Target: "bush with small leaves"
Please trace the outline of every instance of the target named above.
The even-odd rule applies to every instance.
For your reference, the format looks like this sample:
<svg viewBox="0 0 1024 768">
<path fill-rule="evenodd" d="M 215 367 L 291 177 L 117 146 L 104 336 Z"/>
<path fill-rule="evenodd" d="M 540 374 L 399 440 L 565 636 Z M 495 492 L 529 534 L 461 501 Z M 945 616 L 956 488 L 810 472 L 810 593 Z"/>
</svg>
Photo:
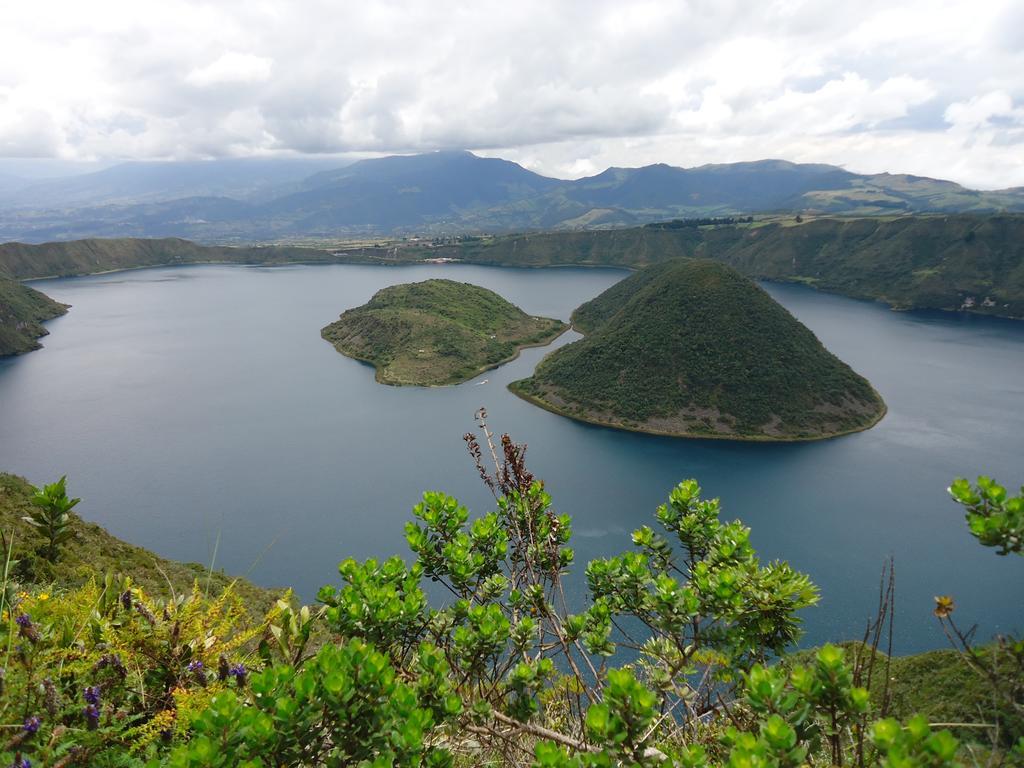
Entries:
<svg viewBox="0 0 1024 768">
<path fill-rule="evenodd" d="M 820 762 L 823 740 L 836 748 L 829 756 L 832 766 L 849 764 L 861 768 L 958 768 L 959 742 L 947 731 L 932 731 L 926 719 L 914 718 L 905 725 L 885 718 L 864 729 L 870 708 L 867 690 L 853 685 L 853 672 L 840 648 L 826 645 L 816 653 L 813 665 L 792 667 L 754 665 L 744 676 L 743 695 L 729 706 L 727 717 L 734 722 L 720 736 L 724 752 L 720 760 L 712 759 L 703 744 L 652 745 L 652 723 L 656 721 L 655 696 L 626 671 L 610 671 L 606 702 L 591 707 L 587 718 L 590 740 L 588 749 L 580 750 L 549 742 L 538 743 L 535 750 L 534 768 L 582 768 L 605 765 L 672 768 L 796 768 Z M 870 743 L 864 744 L 859 736 L 870 736 Z"/>
<path fill-rule="evenodd" d="M 352 640 L 343 645 L 326 645 L 299 670 L 287 665 L 277 665 L 253 676 L 246 689 L 222 691 L 194 724 L 194 737 L 174 752 L 166 764 L 171 768 L 220 768 L 305 765 L 426 766 L 439 768 L 452 764 L 449 753 L 432 741 L 436 727 L 460 711 L 462 703 L 453 695 L 443 695 L 447 670 L 433 649 L 424 649 L 422 668 L 432 685 L 440 686 L 426 697 L 415 687 L 402 682 L 386 657 L 362 641 Z"/>
<path fill-rule="evenodd" d="M 957 757 L 959 741 L 947 731 L 933 731 L 926 718 L 922 716 L 915 716 L 905 726 L 892 719 L 883 719 L 874 724 L 872 730 L 872 740 L 883 756 L 880 763 L 883 768 L 945 768 L 958 765 Z"/>
<path fill-rule="evenodd" d="M 718 500 L 703 500 L 695 480 L 680 484 L 655 514 L 670 538 L 641 527 L 632 538 L 638 549 L 613 558 L 591 562 L 586 571 L 592 601 L 576 614 L 569 611 L 562 581 L 574 561 L 570 518 L 556 513 L 546 488 L 525 469 L 523 448 L 503 435 L 499 448 L 481 423 L 495 465 L 493 475 L 482 467 L 483 450 L 472 434 L 466 438 L 482 478 L 494 495 L 497 509 L 474 519 L 459 501 L 441 492 L 425 492 L 405 533 L 416 561 L 345 561 L 340 567 L 342 585 L 321 589 L 328 625 L 341 635 L 374 644 L 406 677 L 422 643 L 437 647 L 450 664 L 457 691 L 465 704 L 463 724 L 488 747 L 510 759 L 547 731 L 545 723 L 557 721 L 566 744 L 603 744 L 617 760 L 640 761 L 654 736 L 692 722 L 715 709 L 714 700 L 741 681 L 741 670 L 787 648 L 799 635 L 798 611 L 816 602 L 818 593 L 807 577 L 781 563 L 761 564 L 751 546 L 749 529 L 736 522 L 721 522 Z M 426 578 L 444 587 L 453 598 L 441 607 L 431 608 L 420 582 Z M 635 671 L 609 669 L 606 661 L 622 647 L 636 655 Z"/>
<path fill-rule="evenodd" d="M 1024 549 L 1024 486 L 1016 497 L 1009 497 L 1006 489 L 987 476 L 979 476 L 974 487 L 964 478 L 957 478 L 949 487 L 950 496 L 966 509 L 966 517 L 970 531 L 983 546 L 996 547 L 999 555 L 1021 554 Z"/>
</svg>

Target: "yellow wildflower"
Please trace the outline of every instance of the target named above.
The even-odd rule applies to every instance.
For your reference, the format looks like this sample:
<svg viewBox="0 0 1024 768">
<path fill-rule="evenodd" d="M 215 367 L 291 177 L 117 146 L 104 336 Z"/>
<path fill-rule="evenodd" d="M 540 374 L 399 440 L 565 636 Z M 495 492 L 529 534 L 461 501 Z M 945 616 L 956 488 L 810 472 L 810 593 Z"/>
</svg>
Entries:
<svg viewBox="0 0 1024 768">
<path fill-rule="evenodd" d="M 935 616 L 941 619 L 949 617 L 954 612 L 954 602 L 952 597 L 948 596 L 935 596 L 935 607 L 933 612 Z"/>
<path fill-rule="evenodd" d="M 45 601 L 49 599 L 49 594 L 45 592 L 43 592 L 38 595 L 37 599 L 41 601 Z"/>
</svg>

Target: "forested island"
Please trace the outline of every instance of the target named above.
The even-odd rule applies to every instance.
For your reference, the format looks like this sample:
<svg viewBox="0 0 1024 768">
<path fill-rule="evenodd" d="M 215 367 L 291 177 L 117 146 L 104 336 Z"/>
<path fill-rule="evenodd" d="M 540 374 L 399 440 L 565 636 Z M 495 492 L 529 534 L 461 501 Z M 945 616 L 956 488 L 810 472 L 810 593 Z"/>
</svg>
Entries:
<svg viewBox="0 0 1024 768">
<path fill-rule="evenodd" d="M 885 404 L 869 383 L 823 347 L 815 336 L 759 287 L 729 267 L 715 262 L 683 259 L 642 269 L 576 310 L 572 323 L 587 337 L 552 353 L 539 364 L 533 376 L 510 384 L 511 391 L 554 412 L 596 424 L 670 436 L 762 440 L 820 439 L 869 428 L 885 414 Z"/>
<path fill-rule="evenodd" d="M 471 284 L 439 279 L 392 286 L 378 292 L 364 305 L 344 312 L 338 320 L 322 329 L 321 335 L 341 353 L 375 365 L 377 381 L 385 384 L 430 386 L 460 383 L 515 357 L 521 348 L 548 343 L 569 327 L 560 320 L 530 316 L 494 292 Z"/>
</svg>

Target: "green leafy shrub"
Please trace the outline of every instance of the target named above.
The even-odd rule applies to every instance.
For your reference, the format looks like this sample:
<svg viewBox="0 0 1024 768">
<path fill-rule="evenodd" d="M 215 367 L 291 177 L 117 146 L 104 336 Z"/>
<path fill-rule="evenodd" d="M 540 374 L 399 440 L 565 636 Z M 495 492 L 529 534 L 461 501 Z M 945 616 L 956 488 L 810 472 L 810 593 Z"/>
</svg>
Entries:
<svg viewBox="0 0 1024 768">
<path fill-rule="evenodd" d="M 66 494 L 66 476 L 62 476 L 57 482 L 37 488 L 32 498 L 33 506 L 29 514 L 23 518 L 25 522 L 39 530 L 46 539 L 46 545 L 42 552 L 45 558 L 52 563 L 58 559 L 60 546 L 72 536 L 70 511 L 82 500 L 78 498 L 71 499 Z"/>
<path fill-rule="evenodd" d="M 979 476 L 974 487 L 965 478 L 958 478 L 951 484 L 949 491 L 954 500 L 965 507 L 968 525 L 971 532 L 983 546 L 996 547 L 998 555 L 1021 554 L 1024 549 L 1024 486 L 1017 497 L 1008 497 L 1006 488 L 985 476 Z"/>
<path fill-rule="evenodd" d="M 414 766 L 450 766 L 450 754 L 429 741 L 436 728 L 460 710 L 458 698 L 446 697 L 440 710 L 430 705 L 438 690 L 430 690 L 426 680 L 419 680 L 425 691 L 401 682 L 387 658 L 362 641 L 352 640 L 342 645 L 328 645 L 299 670 L 289 665 L 275 665 L 252 677 L 247 687 L 218 693 L 194 723 L 194 738 L 174 752 L 166 763 L 171 768 L 218 768 L 313 765 Z M 432 649 L 423 649 L 428 681 L 443 688 L 446 682 L 444 665 L 429 667 L 440 661 Z"/>
</svg>

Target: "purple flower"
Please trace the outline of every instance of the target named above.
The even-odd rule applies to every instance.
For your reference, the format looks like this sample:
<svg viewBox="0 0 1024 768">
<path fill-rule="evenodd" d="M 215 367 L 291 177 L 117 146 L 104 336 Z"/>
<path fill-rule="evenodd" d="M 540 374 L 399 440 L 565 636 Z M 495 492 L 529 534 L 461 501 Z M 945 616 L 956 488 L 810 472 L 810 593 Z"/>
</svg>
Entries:
<svg viewBox="0 0 1024 768">
<path fill-rule="evenodd" d="M 133 603 L 132 596 L 130 590 L 125 590 L 120 596 L 120 600 L 121 604 L 125 611 L 129 611 L 133 608 Z"/>
<path fill-rule="evenodd" d="M 23 613 L 16 617 L 15 621 L 19 627 L 19 635 L 25 638 L 32 643 L 36 643 L 40 638 L 38 630 L 28 614 Z"/>
<path fill-rule="evenodd" d="M 16 755 L 14 761 L 9 768 L 31 768 L 31 761 L 27 758 L 21 757 L 20 755 Z"/>
<path fill-rule="evenodd" d="M 195 659 L 190 662 L 187 667 L 187 671 L 193 678 L 197 684 L 204 687 L 207 683 L 207 677 L 204 664 L 201 660 Z"/>
<path fill-rule="evenodd" d="M 91 704 L 91 703 L 84 708 L 83 713 L 87 722 L 87 726 L 89 730 L 94 730 L 98 727 L 101 714 L 101 707 L 97 704 Z"/>
<path fill-rule="evenodd" d="M 44 705 L 48 713 L 52 716 L 56 716 L 60 708 L 60 695 L 51 678 L 44 678 L 42 685 L 44 696 Z"/>
<path fill-rule="evenodd" d="M 239 663 L 230 668 L 229 673 L 232 677 L 234 677 L 238 686 L 243 687 L 246 685 L 247 679 L 247 670 L 243 664 Z"/>
<path fill-rule="evenodd" d="M 91 686 L 85 688 L 83 695 L 84 700 L 90 705 L 97 706 L 100 704 L 101 688 L 99 685 Z"/>
<path fill-rule="evenodd" d="M 25 719 L 23 726 L 23 730 L 28 734 L 34 734 L 38 731 L 41 724 L 41 719 L 37 716 L 32 716 Z"/>
<path fill-rule="evenodd" d="M 123 679 L 128 674 L 118 654 L 105 654 L 96 663 L 93 668 L 95 673 L 108 668 L 113 670 L 113 672 Z"/>
</svg>

